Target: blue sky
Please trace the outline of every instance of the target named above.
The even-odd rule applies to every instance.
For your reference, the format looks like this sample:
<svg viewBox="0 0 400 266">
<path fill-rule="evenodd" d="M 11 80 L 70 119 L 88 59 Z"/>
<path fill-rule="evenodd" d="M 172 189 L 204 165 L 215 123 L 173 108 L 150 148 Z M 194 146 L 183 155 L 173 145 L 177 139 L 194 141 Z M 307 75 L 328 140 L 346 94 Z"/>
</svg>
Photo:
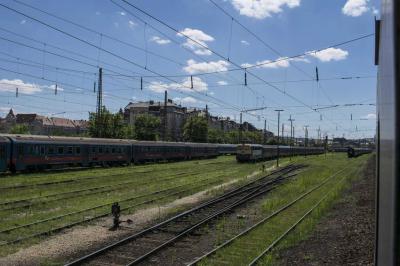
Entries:
<svg viewBox="0 0 400 266">
<path fill-rule="evenodd" d="M 131 101 L 163 99 L 163 91 L 167 89 L 171 98 L 185 106 L 204 107 L 207 103 L 211 114 L 238 120 L 240 110 L 267 108 L 261 110 L 244 113 L 244 119 L 262 128 L 266 118 L 269 130 L 276 133 L 277 123 L 276 109 L 284 109 L 281 119 L 287 126 L 290 114 L 295 120 L 296 135 L 300 136 L 304 134 L 303 126 L 309 125 L 309 135 L 316 137 L 318 127 L 324 135 L 354 137 L 374 137 L 375 131 L 375 104 L 376 68 L 373 64 L 374 56 L 374 40 L 373 36 L 341 46 L 289 60 L 284 58 L 324 48 L 374 32 L 374 16 L 379 13 L 379 2 L 371 0 L 338 0 L 334 1 L 304 0 L 213 0 L 221 7 L 234 17 L 234 21 L 208 0 L 168 0 L 127 1 L 168 24 L 183 34 L 177 33 L 157 22 L 120 0 L 112 0 L 126 10 L 107 0 L 65 1 L 50 1 L 4 0 L 3 4 L 88 42 L 91 46 L 45 26 L 27 17 L 0 6 L 0 109 L 4 115 L 11 106 L 17 113 L 28 112 L 79 119 L 87 119 L 89 111 L 95 111 L 96 95 L 93 91 L 93 84 L 97 77 L 97 65 L 104 68 L 104 104 L 113 111 L 125 106 Z M 21 2 L 94 30 L 100 34 L 91 32 L 21 4 Z M 252 31 L 264 44 L 238 25 L 237 21 Z M 239 67 L 248 67 L 247 80 L 248 86 L 244 86 L 244 70 Z M 314 80 L 316 66 L 319 73 L 320 83 Z M 143 77 L 143 90 L 140 89 L 140 77 Z M 362 77 L 355 79 L 339 79 L 344 77 Z M 108 38 L 109 36 L 125 43 L 117 42 Z M 113 55 L 99 49 L 94 46 L 110 51 Z M 203 73 L 221 71 L 212 75 Z M 341 105 L 334 108 L 325 108 L 332 105 Z M 190 79 L 193 74 L 193 90 Z M 189 35 L 195 42 L 187 39 Z M 19 92 L 16 98 L 16 86 Z M 362 105 L 344 106 L 349 104 Z"/>
</svg>

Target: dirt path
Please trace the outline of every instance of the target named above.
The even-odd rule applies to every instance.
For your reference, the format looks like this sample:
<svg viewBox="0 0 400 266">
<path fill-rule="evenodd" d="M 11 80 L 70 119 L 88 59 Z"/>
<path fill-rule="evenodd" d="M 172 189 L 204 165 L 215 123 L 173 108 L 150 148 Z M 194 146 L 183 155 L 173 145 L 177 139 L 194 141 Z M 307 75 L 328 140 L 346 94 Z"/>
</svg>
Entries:
<svg viewBox="0 0 400 266">
<path fill-rule="evenodd" d="M 340 200 L 318 224 L 310 237 L 295 247 L 285 251 L 280 254 L 281 261 L 279 265 L 373 265 L 374 240 L 375 192 L 375 156 L 369 160 L 368 165 L 362 174 L 361 178 L 353 184 L 351 188 L 345 192 L 343 199 Z"/>
</svg>

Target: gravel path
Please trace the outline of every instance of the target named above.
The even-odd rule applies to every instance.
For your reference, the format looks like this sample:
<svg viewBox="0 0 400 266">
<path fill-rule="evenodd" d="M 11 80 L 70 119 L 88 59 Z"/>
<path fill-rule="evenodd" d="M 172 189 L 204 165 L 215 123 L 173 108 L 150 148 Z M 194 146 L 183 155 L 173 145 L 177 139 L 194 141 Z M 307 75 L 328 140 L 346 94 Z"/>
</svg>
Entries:
<svg viewBox="0 0 400 266">
<path fill-rule="evenodd" d="M 306 240 L 299 243 L 299 245 L 291 249 L 283 251 L 280 255 L 280 265 L 373 265 L 375 213 L 375 156 L 369 160 L 368 165 L 362 174 L 362 177 L 355 182 L 349 190 L 345 192 L 343 199 L 338 202 L 318 224 L 310 237 Z"/>
</svg>

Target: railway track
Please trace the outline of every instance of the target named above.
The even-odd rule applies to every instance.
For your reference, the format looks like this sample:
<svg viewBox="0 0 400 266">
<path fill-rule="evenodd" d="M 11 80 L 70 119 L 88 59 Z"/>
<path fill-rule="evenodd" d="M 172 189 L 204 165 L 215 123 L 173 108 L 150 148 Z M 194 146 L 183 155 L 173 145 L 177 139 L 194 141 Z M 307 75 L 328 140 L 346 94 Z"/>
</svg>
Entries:
<svg viewBox="0 0 400 266">
<path fill-rule="evenodd" d="M 184 236 L 198 229 L 216 218 L 229 212 L 233 209 L 251 200 L 268 192 L 276 187 L 285 180 L 295 175 L 291 173 L 303 167 L 303 165 L 291 165 L 263 177 L 248 183 L 226 193 L 218 197 L 146 229 L 80 258 L 66 265 L 80 265 L 86 263 L 93 265 L 119 264 L 128 265 L 133 265 L 147 260 L 155 254 L 171 245 Z"/>
<path fill-rule="evenodd" d="M 0 238 L 4 240 L 0 242 L 0 246 L 11 245 L 33 238 L 51 234 L 73 226 L 89 222 L 109 215 L 109 210 L 113 202 L 107 203 L 77 211 L 60 215 L 45 219 L 36 221 L 28 224 L 24 224 L 1 230 L 0 231 Z M 129 211 L 145 205 L 151 204 L 162 201 L 168 198 L 179 195 L 184 195 L 207 186 L 218 184 L 220 181 L 219 177 L 225 177 L 226 173 L 221 175 L 212 177 L 204 178 L 189 184 L 185 183 L 177 186 L 172 186 L 164 189 L 119 200 L 119 203 L 125 203 L 134 202 L 133 204 L 124 206 L 120 211 Z M 74 221 L 68 223 L 54 226 L 54 222 L 61 221 L 66 218 Z M 38 227 L 38 230 L 33 230 L 32 234 L 28 234 L 26 230 L 33 227 Z M 11 231 L 14 235 L 21 231 L 20 236 L 9 238 Z M 43 230 L 44 225 L 49 227 L 52 229 Z M 141 202 L 137 200 L 144 198 Z M 156 196 L 153 198 L 150 196 Z"/>
<path fill-rule="evenodd" d="M 202 264 L 218 265 L 230 263 L 226 261 L 221 261 L 221 256 L 217 257 L 217 253 L 243 239 L 249 234 L 260 228 L 263 225 L 269 222 L 273 218 L 286 211 L 303 200 L 305 198 L 322 187 L 334 178 L 345 171 L 348 167 L 340 170 L 328 177 L 319 184 L 313 187 L 290 202 L 280 208 L 250 227 L 241 232 L 227 241 L 189 263 L 186 265 L 192 266 Z M 261 260 L 265 256 L 281 241 L 292 231 L 320 205 L 330 194 L 335 189 L 335 185 L 319 199 L 297 220 L 286 229 L 283 233 L 278 235 L 268 246 L 263 249 L 247 263 L 250 266 L 257 265 Z M 337 185 L 345 180 L 344 176 L 335 184 Z"/>
<path fill-rule="evenodd" d="M 86 180 L 96 179 L 103 178 L 113 178 L 130 174 L 153 174 L 157 172 L 165 172 L 166 168 L 154 169 L 140 169 L 136 170 L 134 169 L 124 168 L 125 172 L 116 174 L 111 174 L 92 175 L 74 178 L 69 178 L 60 180 L 52 181 L 41 182 L 16 185 L 4 186 L 0 186 L 0 190 L 9 190 L 25 188 L 24 189 L 43 187 L 41 186 L 62 185 L 68 183 L 74 183 Z M 218 164 L 221 162 L 209 162 L 205 163 L 198 163 L 203 166 L 208 165 Z M 181 169 L 183 166 L 172 166 L 167 170 L 174 170 Z M 78 170 L 72 168 L 71 172 L 77 172 Z M 90 169 L 94 169 L 92 168 L 85 168 L 82 170 Z M 151 165 L 143 167 L 150 167 L 155 165 Z M 78 169 L 81 170 L 83 169 Z"/>
<path fill-rule="evenodd" d="M 129 185 L 133 185 L 137 186 L 151 184 L 157 182 L 161 182 L 170 181 L 182 177 L 183 175 L 188 176 L 193 176 L 204 172 L 195 172 L 190 174 L 185 171 L 172 175 L 167 178 L 157 176 L 156 179 L 149 181 L 145 180 L 144 182 L 136 179 L 113 184 L 94 187 L 58 193 L 28 198 L 5 202 L 0 203 L 0 211 L 14 210 L 18 208 L 30 208 L 35 205 L 41 205 L 60 200 L 65 200 L 80 197 L 103 193 L 108 193 L 116 190 L 120 191 L 119 188 L 126 189 L 131 189 Z M 219 170 L 218 168 L 215 170 Z"/>
</svg>

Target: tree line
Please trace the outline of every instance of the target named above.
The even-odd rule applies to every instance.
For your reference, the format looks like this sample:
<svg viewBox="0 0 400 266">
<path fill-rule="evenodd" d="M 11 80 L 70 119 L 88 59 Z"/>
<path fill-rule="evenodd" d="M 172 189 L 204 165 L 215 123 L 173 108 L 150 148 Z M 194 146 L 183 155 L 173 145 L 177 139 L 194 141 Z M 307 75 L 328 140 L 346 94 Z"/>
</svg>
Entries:
<svg viewBox="0 0 400 266">
<path fill-rule="evenodd" d="M 160 132 L 161 124 L 161 118 L 152 115 L 144 114 L 137 115 L 133 124 L 125 123 L 122 110 L 116 113 L 110 112 L 107 108 L 103 107 L 99 116 L 94 112 L 89 113 L 88 130 L 86 134 L 79 134 L 79 136 L 83 136 L 101 138 L 132 139 L 152 141 L 161 140 Z M 187 119 L 182 128 L 183 140 L 189 142 L 230 143 L 234 144 L 239 143 L 239 130 L 225 131 L 209 127 L 207 119 L 203 117 L 194 116 Z M 262 144 L 264 140 L 262 131 L 242 131 L 242 141 L 248 143 L 257 143 Z M 10 133 L 17 134 L 30 134 L 28 125 L 20 124 L 22 125 L 16 125 L 11 129 Z M 64 132 L 53 131 L 52 135 L 65 135 Z M 270 139 L 266 144 L 275 144 L 275 139 Z M 173 140 L 168 136 L 165 137 L 169 140 Z M 71 136 L 78 136 L 78 134 L 74 135 L 68 134 Z"/>
<path fill-rule="evenodd" d="M 160 118 L 146 114 L 141 114 L 136 116 L 133 125 L 125 122 L 121 111 L 114 114 L 105 108 L 104 107 L 99 118 L 97 118 L 96 113 L 90 113 L 89 118 L 89 135 L 93 137 L 108 138 L 122 138 L 153 141 L 162 139 L 161 138 L 160 134 L 161 122 Z M 226 143 L 239 143 L 239 134 L 238 130 L 229 131 L 225 131 L 218 129 L 210 128 L 206 118 L 197 116 L 187 118 L 182 128 L 184 141 L 193 142 Z M 262 144 L 264 140 L 262 131 L 242 131 L 242 141 L 249 143 L 257 143 Z M 268 144 L 275 144 L 274 139 L 268 141 Z M 167 140 L 171 138 L 166 135 Z"/>
</svg>

